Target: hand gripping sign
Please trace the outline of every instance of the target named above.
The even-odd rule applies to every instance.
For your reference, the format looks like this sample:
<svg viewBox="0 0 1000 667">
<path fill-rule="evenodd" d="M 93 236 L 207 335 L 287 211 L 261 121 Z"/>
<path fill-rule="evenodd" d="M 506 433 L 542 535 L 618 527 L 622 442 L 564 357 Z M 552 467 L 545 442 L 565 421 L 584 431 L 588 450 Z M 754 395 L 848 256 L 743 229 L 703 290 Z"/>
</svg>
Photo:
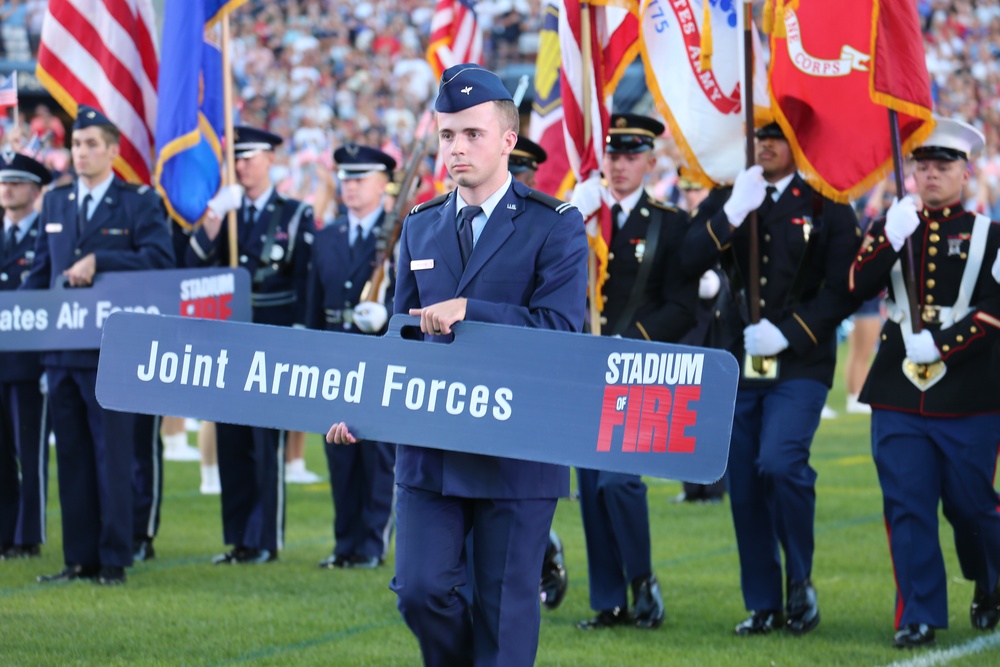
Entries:
<svg viewBox="0 0 1000 667">
<path fill-rule="evenodd" d="M 251 314 L 249 273 L 244 269 L 185 269 L 98 273 L 91 288 L 58 287 L 53 289 L 8 291 L 0 292 L 0 351 L 87 350 L 100 348 L 102 327 L 109 316 L 118 310 L 221 320 L 250 321 Z"/>
<path fill-rule="evenodd" d="M 721 479 L 726 467 L 738 377 L 738 363 L 725 351 L 470 322 L 456 324 L 454 340 L 447 344 L 404 338 L 401 333 L 419 322 L 416 318 L 394 316 L 386 336 L 376 337 L 118 312 L 106 322 L 101 354 L 96 397 L 105 408 L 150 414 L 182 414 L 220 422 L 323 433 L 336 421 L 345 421 L 358 438 L 706 483 Z"/>
</svg>

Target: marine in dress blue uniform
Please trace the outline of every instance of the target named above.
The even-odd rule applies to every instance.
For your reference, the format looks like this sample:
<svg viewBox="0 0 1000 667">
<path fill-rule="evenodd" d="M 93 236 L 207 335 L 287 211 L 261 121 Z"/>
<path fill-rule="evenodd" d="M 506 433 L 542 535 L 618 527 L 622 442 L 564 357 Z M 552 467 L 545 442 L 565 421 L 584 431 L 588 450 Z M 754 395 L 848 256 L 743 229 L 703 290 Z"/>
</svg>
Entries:
<svg viewBox="0 0 1000 667">
<path fill-rule="evenodd" d="M 743 597 L 751 616 L 736 626 L 737 635 L 762 634 L 783 626 L 795 635 L 811 631 L 820 623 L 817 596 L 811 581 L 813 563 L 816 471 L 809 464 L 810 448 L 836 365 L 836 327 L 859 306 L 848 290 L 847 271 L 861 241 L 853 209 L 822 197 L 796 173 L 792 154 L 779 126 L 774 123 L 757 130 L 757 166 L 740 173 L 733 187 L 712 191 L 691 223 L 683 255 L 691 270 L 700 274 L 720 258 L 734 297 L 721 306 L 724 318 L 736 318 L 745 327 L 729 348 L 741 363 L 742 370 L 738 392 L 727 475 L 740 560 Z M 753 209 L 758 215 L 761 323 L 748 325 L 747 293 L 749 242 L 748 225 L 740 224 Z M 747 354 L 778 358 L 776 377 L 748 376 Z M 784 574 L 779 549 L 785 553 Z"/>
<path fill-rule="evenodd" d="M 1000 503 L 994 485 L 1000 430 L 1000 289 L 990 270 L 1000 248 L 1000 225 L 964 209 L 960 200 L 968 177 L 968 157 L 984 144 L 980 132 L 959 121 L 940 119 L 932 135 L 912 154 L 917 163 L 916 181 L 923 204 L 919 212 L 910 197 L 893 204 L 884 220 L 874 221 L 851 268 L 851 288 L 864 299 L 889 288 L 888 320 L 883 327 L 880 346 L 859 400 L 872 405 L 872 447 L 883 495 L 884 513 L 897 590 L 894 645 L 903 648 L 934 643 L 935 629 L 948 627 L 947 582 L 938 532 L 938 503 L 952 526 L 962 576 L 976 583 L 970 615 L 974 629 L 993 630 L 1000 619 Z M 900 258 L 907 235 L 912 243 L 920 334 L 913 334 Z M 904 358 L 912 364 L 905 372 Z"/>
<path fill-rule="evenodd" d="M 373 301 L 361 302 L 362 292 L 376 267 L 377 247 L 393 231 L 386 228 L 383 194 L 397 164 L 392 157 L 375 148 L 349 144 L 336 150 L 334 154 L 347 211 L 316 235 L 309 278 L 306 324 L 309 328 L 370 335 L 384 332 L 386 319 L 385 305 Z M 395 444 L 369 441 L 357 447 L 347 447 L 326 443 L 326 449 L 335 514 L 334 527 L 335 546 L 332 554 L 318 564 L 325 568 L 375 568 L 382 564 L 388 549 L 394 492 Z"/>
<path fill-rule="evenodd" d="M 47 444 L 47 398 L 41 393 L 39 382 L 42 374 L 41 355 L 35 352 L 0 353 L 0 560 L 40 555 L 40 545 L 46 542 L 46 515 L 49 448 Z M 34 256 L 39 216 L 34 210 L 34 204 L 43 187 L 53 181 L 49 170 L 40 163 L 25 155 L 4 152 L 0 157 L 0 206 L 4 208 L 3 238 L 0 242 L 0 291 L 15 290 L 27 275 Z"/>
<path fill-rule="evenodd" d="M 685 274 L 680 255 L 688 224 L 687 214 L 651 198 L 642 186 L 645 177 L 655 165 L 653 150 L 656 138 L 664 132 L 664 125 L 654 119 L 634 114 L 612 115 L 602 167 L 607 186 L 591 181 L 580 185 L 573 199 L 574 203 L 585 194 L 579 190 L 597 187 L 603 200 L 611 205 L 612 229 L 608 257 L 607 278 L 603 286 L 602 334 L 673 343 L 677 343 L 696 323 L 698 277 Z M 578 469 L 580 499 L 587 549 L 591 608 L 599 614 L 576 625 L 583 630 L 630 623 L 640 628 L 658 628 L 666 617 L 660 586 L 652 567 L 647 488 L 640 476 L 606 471 Z M 632 591 L 633 605 L 628 604 L 629 587 Z"/>
<path fill-rule="evenodd" d="M 248 192 L 237 216 L 237 265 L 248 269 L 252 279 L 253 322 L 281 326 L 304 326 L 308 269 L 314 235 L 313 210 L 308 204 L 280 195 L 275 191 L 267 173 L 275 147 L 282 143 L 281 137 L 261 129 L 237 126 L 234 144 L 237 161 L 237 177 Z M 237 425 L 216 424 L 219 471 L 221 483 L 224 542 L 235 548 L 213 559 L 216 564 L 265 562 L 275 560 L 283 542 L 285 511 L 284 480 L 284 431 Z M 186 266 L 227 266 L 230 262 L 227 224 L 212 227 L 210 220 L 192 233 L 185 260 Z"/>
<path fill-rule="evenodd" d="M 95 577 L 99 583 L 114 584 L 125 582 L 124 567 L 133 564 L 133 505 L 131 479 L 134 460 L 133 415 L 103 409 L 94 396 L 99 351 L 53 351 L 42 355 L 48 382 L 53 429 L 56 436 L 65 569 L 56 575 L 40 577 L 40 582 Z M 117 153 L 118 131 L 102 113 L 81 104 L 73 127 L 73 165 L 81 176 L 73 183 L 53 189 L 44 196 L 35 258 L 22 290 L 88 286 L 95 272 L 128 271 L 170 268 L 175 264 L 162 200 L 152 189 L 123 182 L 111 174 L 111 161 Z"/>
<path fill-rule="evenodd" d="M 507 170 L 507 157 L 516 144 L 517 112 L 498 76 L 476 65 L 464 64 L 445 70 L 436 104 L 442 150 L 458 190 L 413 209 L 402 226 L 394 312 L 420 314 L 422 336 L 430 342 L 447 341 L 453 322 L 464 320 L 580 332 L 584 318 L 586 283 L 586 239 L 581 217 L 574 207 L 515 183 Z M 532 665 L 536 654 L 540 619 L 539 576 L 557 498 L 569 494 L 568 469 L 559 466 L 401 445 L 397 447 L 397 505 L 396 574 L 391 584 L 403 617 L 416 636 L 426 665 Z M 354 442 L 344 423 L 333 425 L 326 438 L 338 443 Z M 456 590 L 468 581 L 471 571 L 475 582 L 472 605 Z M 466 558 L 466 536 L 471 536 L 473 556 Z"/>
</svg>

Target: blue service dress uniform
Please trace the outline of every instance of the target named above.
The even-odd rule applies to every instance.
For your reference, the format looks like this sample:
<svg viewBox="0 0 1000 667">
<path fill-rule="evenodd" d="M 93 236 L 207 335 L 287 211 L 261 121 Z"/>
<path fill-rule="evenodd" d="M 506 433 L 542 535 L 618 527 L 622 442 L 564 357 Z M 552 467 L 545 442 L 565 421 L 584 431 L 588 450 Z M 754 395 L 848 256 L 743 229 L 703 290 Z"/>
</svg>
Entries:
<svg viewBox="0 0 1000 667">
<path fill-rule="evenodd" d="M 238 265 L 247 269 L 252 279 L 253 322 L 279 326 L 304 326 L 308 269 L 315 229 L 312 208 L 306 204 L 273 192 L 251 223 L 246 201 L 237 214 Z M 285 506 L 284 489 L 284 453 L 285 431 L 226 424 L 216 424 L 219 467 L 222 495 L 224 543 L 235 546 L 268 551 L 271 559 L 275 558 L 283 543 Z M 213 242 L 201 226 L 192 233 L 185 259 L 185 266 L 229 266 L 228 226 L 225 221 Z"/>
<path fill-rule="evenodd" d="M 388 549 L 394 491 L 395 444 L 366 441 L 358 446 L 350 447 L 325 443 L 335 514 L 334 528 L 335 546 L 333 555 L 349 565 L 349 559 L 384 559 Z M 341 216 L 317 234 L 313 248 L 308 290 L 307 323 L 308 328 L 350 333 L 362 333 L 350 320 L 351 311 L 360 301 L 362 291 L 375 268 L 377 236 L 388 231 L 382 229 L 386 217 L 383 211 L 367 235 L 359 238 L 351 246 L 348 216 Z"/>
<path fill-rule="evenodd" d="M 816 472 L 809 464 L 810 448 L 834 374 L 836 362 L 836 327 L 860 304 L 848 291 L 847 271 L 860 242 L 857 221 L 852 209 L 821 196 L 796 173 L 773 205 L 765 201 L 758 213 L 760 288 L 760 316 L 775 324 L 790 344 L 778 357 L 778 377 L 770 380 L 747 378 L 741 371 L 727 474 L 741 569 L 741 583 L 746 609 L 758 612 L 784 610 L 782 588 L 809 584 L 813 565 Z M 734 297 L 720 306 L 722 317 L 742 321 L 740 328 L 749 324 L 746 305 L 749 249 L 749 224 L 745 224 L 733 231 L 722 207 L 729 197 L 729 189 L 717 189 L 702 203 L 692 220 L 683 255 L 691 271 L 699 275 L 720 259 Z M 745 355 L 742 336 L 735 336 L 729 348 L 743 366 Z M 779 545 L 785 558 L 783 578 Z"/>
<path fill-rule="evenodd" d="M 698 281 L 684 273 L 680 256 L 688 224 L 688 215 L 653 199 L 643 192 L 622 226 L 613 235 L 609 250 L 608 277 L 603 288 L 602 334 L 672 343 L 677 343 L 695 323 Z M 647 489 L 640 476 L 578 468 L 580 503 L 586 539 L 591 608 L 596 611 L 628 609 L 628 584 L 652 574 L 651 551 Z M 644 273 L 638 293 L 636 287 L 644 263 L 651 263 Z"/>
<path fill-rule="evenodd" d="M 81 566 L 87 569 L 100 566 L 131 566 L 133 550 L 132 477 L 135 415 L 106 410 L 98 404 L 94 395 L 99 352 L 95 350 L 67 350 L 42 354 L 48 380 L 52 424 L 56 437 L 64 553 L 67 566 Z M 44 196 L 35 257 L 22 289 L 59 288 L 65 280 L 61 273 L 92 252 L 95 256 L 97 273 L 172 268 L 175 263 L 162 200 L 150 187 L 128 184 L 115 177 L 80 234 L 76 183 L 55 188 Z"/>
<path fill-rule="evenodd" d="M 419 642 L 426 665 L 532 665 L 537 649 L 540 610 L 538 580 L 557 498 L 569 494 L 568 470 L 562 466 L 398 445 L 396 468 L 397 498 L 396 574 L 390 587 L 397 593 L 400 611 Z M 451 194 L 415 208 L 403 223 L 393 312 L 399 313 L 455 298 L 467 298 L 466 320 L 579 332 L 584 321 L 586 286 L 586 239 L 581 217 L 575 208 L 514 182 L 507 187 L 485 225 L 464 270 L 456 225 L 456 194 Z M 457 589 L 467 582 L 466 567 L 474 569 L 475 593 L 471 609 Z M 475 557 L 467 564 L 464 545 L 470 533 Z"/>
<path fill-rule="evenodd" d="M 948 626 L 947 583 L 938 530 L 938 504 L 953 527 L 957 553 L 963 576 L 976 583 L 977 597 L 996 592 L 1000 575 L 1000 500 L 994 487 L 1000 429 L 1000 288 L 989 271 L 1000 247 L 1000 225 L 990 222 L 981 243 L 982 267 L 972 275 L 967 311 L 953 313 L 968 260 L 975 253 L 973 229 L 976 216 L 957 203 L 941 209 L 924 209 L 911 239 L 917 288 L 918 313 L 924 329 L 930 331 L 947 371 L 940 381 L 921 392 L 903 373 L 905 322 L 895 304 L 908 297 L 896 291 L 890 272 L 902 253 L 894 251 L 884 232 L 885 220 L 874 222 L 850 270 L 851 287 L 863 299 L 871 298 L 887 287 L 891 298 L 890 317 L 882 330 L 880 346 L 859 400 L 872 406 L 872 447 L 883 495 L 883 506 L 897 590 L 895 622 L 897 630 L 913 623 L 942 629 Z"/>
<path fill-rule="evenodd" d="M 36 352 L 0 352 L 0 555 L 11 546 L 34 547 L 45 543 L 49 448 L 47 444 L 47 397 L 41 394 L 39 382 L 42 374 L 41 354 Z M 30 220 L 21 222 L 24 232 L 5 253 L 0 241 L 0 291 L 16 290 L 27 275 L 35 253 L 39 215 L 33 214 Z"/>
</svg>

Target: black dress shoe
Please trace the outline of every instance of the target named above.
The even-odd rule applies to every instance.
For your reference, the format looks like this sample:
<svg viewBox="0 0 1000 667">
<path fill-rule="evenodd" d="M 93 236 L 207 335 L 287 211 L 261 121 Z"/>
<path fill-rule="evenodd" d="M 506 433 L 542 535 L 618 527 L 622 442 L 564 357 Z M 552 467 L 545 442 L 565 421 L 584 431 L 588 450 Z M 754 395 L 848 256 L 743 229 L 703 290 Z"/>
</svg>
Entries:
<svg viewBox="0 0 1000 667">
<path fill-rule="evenodd" d="M 212 557 L 212 563 L 216 565 L 222 565 L 235 564 L 237 561 L 237 552 L 243 547 L 237 547 L 229 551 Z"/>
<path fill-rule="evenodd" d="M 137 562 L 143 562 L 155 558 L 155 551 L 152 539 L 146 538 L 140 538 L 133 541 L 134 549 L 133 560 Z"/>
<path fill-rule="evenodd" d="M 376 556 L 371 556 L 355 555 L 350 558 L 350 563 L 349 567 L 353 569 L 376 569 L 384 563 L 384 560 Z"/>
<path fill-rule="evenodd" d="M 735 633 L 740 636 L 760 635 L 769 633 L 782 627 L 782 615 L 780 611 L 772 610 L 765 610 L 761 611 L 753 611 L 749 617 L 735 627 Z"/>
<path fill-rule="evenodd" d="M 126 575 L 124 567 L 116 566 L 101 566 L 96 582 L 100 585 L 105 586 L 111 586 L 120 585 L 126 583 Z"/>
<path fill-rule="evenodd" d="M 568 587 L 568 574 L 565 566 L 563 549 L 561 541 L 556 533 L 550 530 L 549 543 L 547 547 L 543 563 L 539 590 L 540 600 L 546 609 L 553 610 L 560 605 L 566 594 Z"/>
<path fill-rule="evenodd" d="M 99 572 L 99 568 L 95 566 L 84 567 L 86 566 L 73 565 L 65 567 L 61 572 L 50 575 L 41 575 L 36 578 L 38 583 L 49 583 L 80 580 L 93 580 L 97 578 Z"/>
<path fill-rule="evenodd" d="M 809 632 L 819 625 L 820 619 L 816 591 L 809 579 L 802 583 L 789 585 L 788 600 L 786 607 L 787 616 L 786 629 L 794 635 L 801 635 Z"/>
<path fill-rule="evenodd" d="M 277 558 L 277 554 L 267 549 L 262 549 L 245 547 L 236 554 L 236 564 L 258 564 L 275 561 Z"/>
<path fill-rule="evenodd" d="M 7 560 L 40 557 L 40 545 L 35 545 L 16 545 L 6 548 L 0 555 L 0 560 Z"/>
<path fill-rule="evenodd" d="M 605 610 L 598 613 L 594 618 L 581 621 L 576 624 L 577 629 L 587 630 L 612 627 L 633 624 L 633 618 L 631 614 L 628 610 L 621 607 L 616 607 L 610 610 Z"/>
<path fill-rule="evenodd" d="M 633 613 L 635 625 L 640 628 L 647 629 L 653 629 L 662 625 L 665 617 L 665 608 L 660 588 L 655 574 L 651 574 L 645 577 L 641 577 L 631 582 L 631 586 L 633 594 Z"/>
<path fill-rule="evenodd" d="M 350 557 L 343 555 L 334 553 L 318 563 L 318 567 L 327 569 L 342 568 L 346 568 L 351 567 Z"/>
<path fill-rule="evenodd" d="M 901 649 L 914 648 L 934 645 L 936 642 L 934 629 L 926 624 L 911 623 L 896 632 L 893 641 L 893 647 Z"/>
<path fill-rule="evenodd" d="M 991 630 L 995 628 L 1000 620 L 1000 582 L 999 580 L 992 593 L 987 594 L 977 583 L 973 600 L 970 609 L 970 615 L 973 628 L 980 630 Z"/>
</svg>

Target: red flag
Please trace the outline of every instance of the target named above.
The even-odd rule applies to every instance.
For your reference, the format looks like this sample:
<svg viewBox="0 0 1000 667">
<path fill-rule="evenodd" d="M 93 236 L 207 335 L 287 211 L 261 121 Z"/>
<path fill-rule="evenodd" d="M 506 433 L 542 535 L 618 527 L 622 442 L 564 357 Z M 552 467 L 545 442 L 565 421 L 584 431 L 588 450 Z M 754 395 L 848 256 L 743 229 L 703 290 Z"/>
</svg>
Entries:
<svg viewBox="0 0 1000 667">
<path fill-rule="evenodd" d="M 603 158 L 604 138 L 609 130 L 611 97 L 626 68 L 639 52 L 637 2 L 624 2 L 626 6 L 605 6 L 603 1 L 586 3 L 575 0 L 562 0 L 559 15 L 559 37 L 562 63 L 560 86 L 563 108 L 563 126 L 567 157 L 576 181 L 598 176 Z M 607 275 L 607 260 L 611 234 L 610 208 L 604 204 L 597 215 L 587 221 L 589 242 L 598 262 L 598 270 L 592 292 L 598 295 Z M 584 57 L 585 43 L 589 44 L 590 58 Z M 585 15 L 590 28 L 589 33 L 583 31 Z M 598 299 L 597 308 L 604 306 Z"/>
<path fill-rule="evenodd" d="M 569 164 L 563 128 L 563 109 L 561 91 L 561 52 L 559 38 L 559 0 L 544 0 L 542 12 L 543 16 L 539 37 L 539 46 L 534 81 L 534 96 L 530 124 L 530 138 L 542 147 L 547 156 L 546 161 L 540 164 L 536 174 L 536 189 L 559 198 L 565 198 L 566 191 L 573 185 L 574 176 Z"/>
<path fill-rule="evenodd" d="M 430 41 L 427 52 L 427 59 L 438 78 L 449 67 L 463 63 L 483 64 L 483 34 L 475 13 L 472 0 L 437 0 L 432 19 Z"/>
<path fill-rule="evenodd" d="M 156 27 L 151 0 L 50 0 L 44 19 L 36 73 L 44 86 L 70 115 L 76 116 L 78 104 L 86 104 L 103 112 L 121 131 L 121 152 L 114 166 L 119 175 L 130 182 L 149 183 L 156 123 L 158 62 L 155 43 Z"/>
<path fill-rule="evenodd" d="M 901 143 L 905 155 L 922 142 L 933 129 L 931 96 L 916 8 L 912 0 L 845 0 L 837 2 L 794 3 L 777 0 L 771 46 L 772 59 L 770 73 L 773 113 L 789 141 L 799 168 L 818 191 L 843 203 L 872 188 L 893 166 L 887 109 L 898 111 Z"/>
</svg>

